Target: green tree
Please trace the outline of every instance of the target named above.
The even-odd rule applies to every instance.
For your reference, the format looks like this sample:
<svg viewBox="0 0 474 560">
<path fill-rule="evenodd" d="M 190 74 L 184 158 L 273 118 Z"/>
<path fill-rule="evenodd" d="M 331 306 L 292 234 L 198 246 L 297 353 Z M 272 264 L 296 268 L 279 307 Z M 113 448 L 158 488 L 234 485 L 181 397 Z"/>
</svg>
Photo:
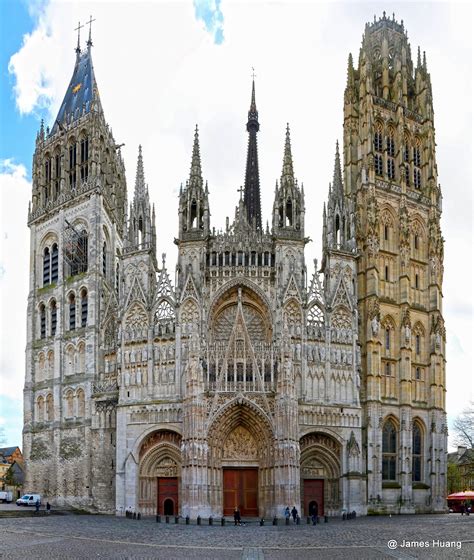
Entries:
<svg viewBox="0 0 474 560">
<path fill-rule="evenodd" d="M 461 485 L 461 477 L 459 469 L 457 465 L 453 463 L 448 463 L 447 472 L 447 481 L 448 495 L 462 490 Z"/>
</svg>

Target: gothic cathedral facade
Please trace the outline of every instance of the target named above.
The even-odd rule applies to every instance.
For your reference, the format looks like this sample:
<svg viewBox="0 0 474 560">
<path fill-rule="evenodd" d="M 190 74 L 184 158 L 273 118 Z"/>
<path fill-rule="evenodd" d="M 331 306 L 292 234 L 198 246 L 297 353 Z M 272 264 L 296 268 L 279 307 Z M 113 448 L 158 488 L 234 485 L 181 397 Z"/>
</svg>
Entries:
<svg viewBox="0 0 474 560">
<path fill-rule="evenodd" d="M 229 516 L 237 505 L 244 516 L 281 516 L 286 506 L 296 506 L 302 514 L 339 515 L 344 510 L 368 513 L 444 512 L 447 434 L 445 407 L 445 331 L 442 313 L 443 242 L 440 229 L 441 194 L 437 179 L 431 83 L 424 54 L 414 65 L 404 25 L 384 17 L 366 26 L 357 68 L 349 55 L 342 148 L 336 147 L 333 178 L 323 212 L 322 259 L 306 268 L 305 191 L 294 176 L 289 127 L 284 140 L 282 173 L 276 187 L 270 226 L 262 223 L 257 141 L 259 123 L 254 82 L 247 124 L 248 148 L 245 181 L 233 218 L 221 231 L 211 226 L 209 189 L 202 176 L 198 129 L 194 135 L 190 175 L 179 193 L 176 280 L 172 283 L 164 256 L 158 262 L 154 206 L 150 202 L 140 147 L 133 197 L 129 205 L 122 156 L 104 116 L 92 63 L 90 38 L 84 51 L 78 44 L 73 76 L 52 129 L 39 129 L 33 163 L 33 191 L 28 217 L 31 239 L 23 442 L 27 467 L 26 490 L 37 491 L 54 504 L 118 513 L 130 508 L 145 514 Z"/>
</svg>

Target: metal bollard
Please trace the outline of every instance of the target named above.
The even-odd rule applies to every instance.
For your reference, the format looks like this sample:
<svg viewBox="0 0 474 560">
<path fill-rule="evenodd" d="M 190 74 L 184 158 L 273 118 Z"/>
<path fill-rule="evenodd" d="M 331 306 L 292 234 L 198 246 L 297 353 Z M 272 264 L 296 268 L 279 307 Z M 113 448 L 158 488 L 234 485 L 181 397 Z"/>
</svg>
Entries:
<svg viewBox="0 0 474 560">
<path fill-rule="evenodd" d="M 355 519 L 357 514 L 356 513 L 355 509 L 352 513 L 353 520 L 354 519 Z"/>
<path fill-rule="evenodd" d="M 166 523 L 169 524 L 170 518 L 169 520 L 169 515 L 166 515 L 165 520 Z"/>
<path fill-rule="evenodd" d="M 186 516 L 185 520 L 185 524 L 188 525 L 190 524 L 190 520 L 189 516 Z"/>
<path fill-rule="evenodd" d="M 175 524 L 179 524 L 179 516 L 175 516 L 174 521 L 175 519 Z"/>
<path fill-rule="evenodd" d="M 141 514 L 139 511 L 137 515 L 137 520 L 141 520 Z"/>
<path fill-rule="evenodd" d="M 277 517 L 274 517 L 273 520 L 272 524 L 273 526 L 277 526 L 278 525 L 278 521 Z"/>
<path fill-rule="evenodd" d="M 133 512 L 133 519 L 136 520 L 136 512 Z"/>
<path fill-rule="evenodd" d="M 156 521 L 157 523 L 161 523 L 161 517 L 160 515 L 156 515 Z"/>
<path fill-rule="evenodd" d="M 261 518 L 260 521 L 260 526 L 264 526 L 264 518 Z"/>
<path fill-rule="evenodd" d="M 197 525 L 201 525 L 201 518 L 198 514 L 197 521 Z"/>
<path fill-rule="evenodd" d="M 326 514 L 324 517 L 324 522 L 327 523 L 328 523 L 328 517 Z"/>
<path fill-rule="evenodd" d="M 208 522 L 209 526 L 212 526 L 213 524 L 213 520 L 212 516 L 210 516 Z"/>
<path fill-rule="evenodd" d="M 221 526 L 225 526 L 225 521 L 226 523 L 225 517 L 222 517 L 221 520 Z"/>
<path fill-rule="evenodd" d="M 342 520 L 345 521 L 347 517 L 346 518 L 346 513 L 343 513 L 342 516 Z"/>
</svg>

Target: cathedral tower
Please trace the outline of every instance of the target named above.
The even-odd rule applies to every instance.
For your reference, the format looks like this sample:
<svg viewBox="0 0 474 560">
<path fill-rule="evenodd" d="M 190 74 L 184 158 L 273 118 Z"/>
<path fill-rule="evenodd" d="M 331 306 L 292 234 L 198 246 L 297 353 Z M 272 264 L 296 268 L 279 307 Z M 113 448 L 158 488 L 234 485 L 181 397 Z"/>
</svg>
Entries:
<svg viewBox="0 0 474 560">
<path fill-rule="evenodd" d="M 440 229 L 441 193 L 437 178 L 431 82 L 425 55 L 418 52 L 416 64 L 412 61 L 411 50 L 403 23 L 386 17 L 385 12 L 383 17 L 366 26 L 356 69 L 349 55 L 347 82 L 344 98 L 344 172 L 346 197 L 354 205 L 358 259 L 358 293 L 363 380 L 362 397 L 366 407 L 365 422 L 366 426 L 369 511 L 444 511 L 447 432 L 445 408 L 445 333 L 442 309 L 443 241 Z"/>
<path fill-rule="evenodd" d="M 116 309 L 120 285 L 120 257 L 123 245 L 126 205 L 125 171 L 120 151 L 105 120 L 92 63 L 90 33 L 86 50 L 82 51 L 78 41 L 74 71 L 62 104 L 51 129 L 42 126 L 37 136 L 33 164 L 33 190 L 28 219 L 31 235 L 30 287 L 28 309 L 23 445 L 27 468 L 25 485 L 46 496 L 55 496 L 55 503 L 109 509 L 114 495 L 115 436 L 114 432 L 117 391 L 115 361 L 115 324 L 111 323 L 107 337 L 100 333 L 108 311 Z M 106 370 L 105 355 L 110 357 L 110 369 Z"/>
</svg>

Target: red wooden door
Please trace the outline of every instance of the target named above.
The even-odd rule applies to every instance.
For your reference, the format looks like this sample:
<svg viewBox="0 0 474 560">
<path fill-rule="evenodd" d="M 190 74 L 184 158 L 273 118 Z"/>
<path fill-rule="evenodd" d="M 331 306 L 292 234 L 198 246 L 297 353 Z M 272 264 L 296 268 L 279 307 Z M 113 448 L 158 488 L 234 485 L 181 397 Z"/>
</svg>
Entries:
<svg viewBox="0 0 474 560">
<path fill-rule="evenodd" d="M 310 503 L 312 507 L 316 502 L 317 506 L 317 515 L 324 515 L 324 480 L 314 479 L 304 479 L 303 491 L 304 499 L 304 515 L 311 515 L 313 511 L 310 511 Z"/>
<path fill-rule="evenodd" d="M 232 515 L 236 506 L 239 507 L 242 516 L 253 517 L 258 516 L 258 468 L 244 469 L 229 469 L 225 468 L 223 472 L 224 515 Z"/>
<path fill-rule="evenodd" d="M 179 511 L 178 506 L 179 508 L 178 477 L 159 477 L 157 480 L 157 513 L 161 515 L 178 515 Z"/>
</svg>

